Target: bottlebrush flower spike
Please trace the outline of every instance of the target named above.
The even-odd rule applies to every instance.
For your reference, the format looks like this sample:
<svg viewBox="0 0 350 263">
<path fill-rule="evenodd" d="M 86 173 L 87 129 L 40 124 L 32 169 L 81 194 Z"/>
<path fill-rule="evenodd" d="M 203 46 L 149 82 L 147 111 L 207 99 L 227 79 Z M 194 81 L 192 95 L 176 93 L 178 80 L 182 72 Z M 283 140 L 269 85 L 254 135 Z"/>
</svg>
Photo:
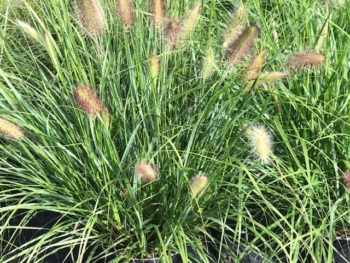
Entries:
<svg viewBox="0 0 350 263">
<path fill-rule="evenodd" d="M 251 128 L 250 129 L 248 133 L 247 133 L 256 154 L 259 157 L 263 164 L 267 164 L 270 160 L 270 156 L 272 152 L 272 140 L 271 135 L 267 129 L 263 126 L 256 126 Z"/>
<path fill-rule="evenodd" d="M 22 31 L 35 40 L 40 43 L 43 43 L 43 37 L 41 35 L 37 30 L 27 23 L 23 21 L 19 20 L 16 20 L 17 24 L 22 30 Z"/>
<path fill-rule="evenodd" d="M 97 95 L 92 89 L 90 86 L 86 85 L 80 85 L 75 88 L 74 92 L 74 96 L 77 103 L 82 110 L 87 114 L 91 116 L 94 116 L 101 111 L 102 107 L 101 103 Z"/>
<path fill-rule="evenodd" d="M 159 171 L 157 167 L 153 164 L 148 163 L 150 162 L 145 161 L 141 161 L 135 165 L 135 172 L 139 179 L 144 182 L 152 182 L 158 179 Z"/>
<path fill-rule="evenodd" d="M 17 141 L 23 138 L 24 137 L 24 133 L 22 129 L 13 123 L 1 118 L 0 119 L 0 134 L 4 137 L 8 139 Z"/>
<path fill-rule="evenodd" d="M 229 47 L 232 42 L 236 39 L 238 35 L 240 35 L 244 27 L 242 25 L 245 19 L 246 10 L 244 5 L 242 4 L 240 4 L 233 14 L 232 17 L 232 21 L 231 23 L 229 32 L 226 34 L 223 46 L 225 49 Z"/>
<path fill-rule="evenodd" d="M 190 189 L 193 196 L 195 197 L 204 191 L 208 184 L 208 179 L 207 175 L 201 173 L 192 178 L 192 179 L 190 183 Z"/>
<path fill-rule="evenodd" d="M 350 171 L 346 171 L 343 176 L 345 185 L 349 190 L 350 188 Z"/>
<path fill-rule="evenodd" d="M 133 24 L 134 20 L 133 9 L 133 5 L 131 0 L 116 0 L 116 7 L 118 11 L 120 18 L 125 27 L 131 27 Z"/>
<path fill-rule="evenodd" d="M 106 128 L 108 129 L 110 125 L 110 114 L 108 108 L 104 106 L 102 110 L 102 119 L 104 123 Z"/>
<path fill-rule="evenodd" d="M 318 53 L 314 51 L 305 51 L 307 52 L 302 52 L 296 53 L 292 55 L 288 62 L 288 65 L 289 69 L 293 70 L 297 70 L 321 66 L 324 62 L 326 57 L 322 54 Z"/>
<path fill-rule="evenodd" d="M 315 49 L 318 50 L 322 49 L 322 48 L 324 45 L 324 43 L 328 36 L 329 30 L 329 21 L 331 18 L 331 14 L 327 19 L 323 26 L 323 27 L 319 35 L 318 41 L 317 41 Z"/>
<path fill-rule="evenodd" d="M 210 45 L 210 48 L 209 46 L 206 52 L 206 55 L 204 59 L 203 64 L 202 75 L 204 79 L 206 79 L 210 77 L 213 73 L 215 69 L 215 54 L 213 49 Z"/>
<path fill-rule="evenodd" d="M 258 83 L 271 82 L 272 82 L 276 81 L 281 80 L 287 76 L 288 76 L 288 74 L 287 72 L 283 72 L 273 71 L 275 72 L 270 72 L 262 73 L 259 78 L 258 81 Z"/>
<path fill-rule="evenodd" d="M 153 53 L 150 58 L 149 63 L 151 74 L 151 76 L 154 82 L 156 82 L 158 77 L 159 71 L 159 56 L 158 58 L 157 54 Z"/>
<path fill-rule="evenodd" d="M 152 18 L 154 26 L 157 27 L 161 27 L 163 23 L 164 19 L 164 0 L 153 0 L 150 7 L 151 13 L 153 16 Z"/>
<path fill-rule="evenodd" d="M 265 61 L 266 53 L 267 55 L 267 51 L 268 50 L 264 49 L 257 54 L 251 61 L 245 74 L 245 78 L 247 81 L 254 80 L 257 78 Z"/>
<path fill-rule="evenodd" d="M 104 29 L 106 24 L 104 11 L 100 2 L 100 0 L 76 0 L 76 9 L 78 17 L 82 26 L 87 34 L 93 36 L 101 34 Z"/>
<path fill-rule="evenodd" d="M 187 39 L 194 30 L 197 24 L 199 18 L 200 8 L 201 10 L 201 5 L 200 3 L 196 3 L 189 11 L 187 14 L 185 19 L 183 20 L 181 29 L 179 39 L 183 41 Z"/>
<path fill-rule="evenodd" d="M 179 38 L 179 34 L 181 30 L 181 26 L 179 20 L 177 19 L 171 19 L 167 21 L 164 28 L 165 36 L 167 44 L 171 47 L 175 47 L 177 45 Z"/>
<path fill-rule="evenodd" d="M 246 26 L 242 32 L 230 45 L 227 50 L 225 54 L 225 57 L 228 63 L 229 67 L 233 66 L 233 65 L 242 60 L 245 56 L 249 55 L 254 45 L 259 33 L 259 30 L 257 26 Z"/>
</svg>

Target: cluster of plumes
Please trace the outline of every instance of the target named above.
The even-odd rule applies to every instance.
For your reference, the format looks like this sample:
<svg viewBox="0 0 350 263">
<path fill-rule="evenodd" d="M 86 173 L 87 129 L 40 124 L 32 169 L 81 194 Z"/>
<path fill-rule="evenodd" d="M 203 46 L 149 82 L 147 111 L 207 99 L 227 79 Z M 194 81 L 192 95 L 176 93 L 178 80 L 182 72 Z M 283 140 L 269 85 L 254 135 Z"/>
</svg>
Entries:
<svg viewBox="0 0 350 263">
<path fill-rule="evenodd" d="M 95 91 L 88 85 L 78 85 L 74 90 L 74 97 L 76 102 L 81 109 L 89 116 L 94 117 L 99 113 L 102 117 L 105 123 L 106 127 L 109 127 L 110 119 L 110 117 L 109 112 L 107 107 L 103 105 Z"/>
<path fill-rule="evenodd" d="M 272 137 L 270 133 L 267 128 L 261 125 L 257 126 L 248 127 L 246 131 L 246 135 L 248 138 L 255 153 L 263 164 L 267 164 L 270 162 L 272 153 Z"/>
<path fill-rule="evenodd" d="M 0 118 L 0 135 L 5 138 L 10 140 L 17 141 L 21 140 L 24 136 L 24 132 L 23 132 L 22 128 L 11 122 L 2 118 Z"/>
<path fill-rule="evenodd" d="M 159 179 L 159 175 L 160 173 L 158 167 L 154 164 L 145 160 L 138 162 L 135 166 L 135 173 L 137 177 L 141 182 L 146 183 L 151 183 L 156 181 Z M 190 180 L 189 184 L 189 188 L 191 193 L 193 197 L 197 197 L 204 192 L 208 185 L 208 177 L 207 175 L 203 173 L 199 173 Z"/>
<path fill-rule="evenodd" d="M 350 170 L 345 172 L 344 171 L 343 177 L 346 188 L 350 189 Z"/>
<path fill-rule="evenodd" d="M 181 43 L 182 43 L 188 39 L 190 35 L 194 30 L 196 26 L 198 21 L 201 8 L 201 3 L 196 3 L 187 13 L 185 17 L 181 22 L 177 18 L 171 19 L 167 19 L 164 26 L 164 30 L 166 41 L 169 47 L 175 47 Z"/>
</svg>

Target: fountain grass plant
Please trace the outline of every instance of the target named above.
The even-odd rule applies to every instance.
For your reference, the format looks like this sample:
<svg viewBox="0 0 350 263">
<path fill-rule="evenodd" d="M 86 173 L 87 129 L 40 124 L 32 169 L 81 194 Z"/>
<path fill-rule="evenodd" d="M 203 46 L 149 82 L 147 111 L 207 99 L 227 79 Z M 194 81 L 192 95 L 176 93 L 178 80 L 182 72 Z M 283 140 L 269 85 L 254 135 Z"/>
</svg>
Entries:
<svg viewBox="0 0 350 263">
<path fill-rule="evenodd" d="M 36 1 L 3 2 L 0 28 L 0 126 L 1 139 L 0 147 L 0 261 L 5 263 L 16 262 L 47 262 L 51 258 L 66 252 L 65 258 L 56 262 L 128 262 L 132 259 L 159 256 L 162 262 L 170 262 L 171 253 L 179 253 L 183 262 L 224 262 L 225 258 L 239 262 L 254 249 L 267 262 L 333 262 L 332 242 L 338 230 L 350 226 L 349 197 L 343 181 L 343 173 L 350 168 L 350 103 L 349 96 L 350 6 L 346 3 L 336 8 L 311 0 L 294 1 L 290 0 L 248 1 L 244 7 L 237 1 L 164 1 L 164 24 L 154 27 L 154 16 L 150 10 L 151 1 L 79 1 L 81 9 L 78 14 L 73 0 Z M 246 28 L 255 29 L 248 45 L 236 50 L 225 34 L 238 30 L 227 30 L 233 9 L 244 10 Z M 274 73 L 289 73 L 290 58 L 313 50 L 316 46 L 323 63 L 317 60 L 318 67 L 300 68 L 293 59 L 293 71 L 274 82 L 263 80 Z M 248 84 L 246 76 L 254 57 L 247 54 L 267 49 Z M 202 73 L 209 46 L 213 68 Z M 83 10 L 104 13 L 91 15 L 102 19 L 92 22 Z M 321 46 L 318 40 L 326 22 L 329 28 Z M 183 23 L 190 17 L 196 20 L 196 26 Z M 40 225 L 30 224 L 43 214 Z M 28 239 L 22 238 L 28 231 L 34 234 Z"/>
</svg>

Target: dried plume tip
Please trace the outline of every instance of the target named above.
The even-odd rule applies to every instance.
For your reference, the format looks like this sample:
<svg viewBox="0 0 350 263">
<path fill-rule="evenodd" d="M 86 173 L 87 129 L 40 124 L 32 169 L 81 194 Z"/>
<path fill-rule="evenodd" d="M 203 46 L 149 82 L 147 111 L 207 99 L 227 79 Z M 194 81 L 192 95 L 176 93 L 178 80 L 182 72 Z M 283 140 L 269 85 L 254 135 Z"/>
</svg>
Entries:
<svg viewBox="0 0 350 263">
<path fill-rule="evenodd" d="M 22 129 L 13 123 L 4 119 L 0 118 L 0 133 L 4 138 L 17 141 L 23 138 L 24 137 L 24 133 Z"/>
<path fill-rule="evenodd" d="M 100 2 L 100 0 L 76 0 L 76 8 L 78 17 L 82 26 L 87 34 L 92 36 L 101 34 L 105 28 L 105 24 L 106 26 L 104 11 Z"/>
<path fill-rule="evenodd" d="M 259 30 L 257 26 L 253 25 L 254 26 L 246 26 L 242 32 L 230 45 L 227 50 L 225 54 L 225 57 L 230 67 L 244 59 L 247 55 L 249 55 L 254 45 L 259 33 Z"/>
<path fill-rule="evenodd" d="M 188 12 L 185 18 L 182 22 L 181 30 L 180 32 L 179 39 L 183 41 L 187 39 L 194 30 L 197 24 L 199 17 L 201 6 L 201 4 L 200 3 L 196 3 Z"/>
<path fill-rule="evenodd" d="M 75 88 L 74 93 L 74 97 L 76 101 L 79 106 L 87 115 L 94 116 L 99 113 L 102 109 L 102 105 L 97 95 L 92 89 L 90 86 L 86 85 L 80 85 Z"/>
<path fill-rule="evenodd" d="M 166 21 L 164 29 L 165 36 L 167 44 L 171 47 L 175 47 L 177 44 L 179 39 L 179 35 L 181 30 L 181 25 L 178 19 L 170 19 Z"/>
<path fill-rule="evenodd" d="M 201 173 L 192 178 L 192 179 L 190 183 L 190 189 L 193 196 L 195 197 L 204 191 L 208 184 L 208 178 L 206 174 Z"/>
<path fill-rule="evenodd" d="M 155 27 L 161 27 L 163 23 L 164 19 L 164 1 L 162 0 L 153 0 L 150 7 L 150 10 L 153 17 L 152 16 L 153 23 Z"/>
<path fill-rule="evenodd" d="M 350 189 L 350 171 L 346 171 L 343 175 L 344 182 L 346 187 L 349 189 Z"/>
<path fill-rule="evenodd" d="M 257 78 L 260 73 L 262 67 L 265 61 L 267 51 L 268 50 L 264 49 L 258 53 L 251 61 L 249 65 L 245 74 L 245 78 L 247 81 L 254 80 Z"/>
<path fill-rule="evenodd" d="M 225 49 L 229 47 L 230 45 L 237 37 L 242 32 L 243 28 L 242 23 L 245 19 L 246 10 L 244 5 L 242 4 L 240 4 L 234 12 L 232 16 L 232 21 L 230 25 L 230 28 L 227 34 L 226 34 L 223 46 Z"/>
<path fill-rule="evenodd" d="M 267 129 L 263 126 L 254 126 L 256 127 L 251 127 L 247 133 L 256 154 L 259 158 L 263 164 L 265 164 L 269 163 L 271 154 L 272 152 L 272 140 L 271 135 Z"/>
<path fill-rule="evenodd" d="M 159 171 L 157 167 L 153 164 L 150 163 L 146 161 L 141 161 L 135 165 L 135 172 L 139 179 L 144 182 L 152 182 L 158 179 L 159 175 Z"/>
<path fill-rule="evenodd" d="M 318 53 L 314 51 L 304 51 L 306 52 L 301 52 L 293 54 L 290 59 L 289 58 L 288 65 L 289 69 L 294 70 L 299 70 L 308 68 L 317 67 L 321 66 L 324 62 L 326 57 L 322 54 Z"/>
<path fill-rule="evenodd" d="M 121 20 L 125 27 L 130 27 L 133 25 L 134 19 L 133 8 L 133 4 L 131 0 L 116 0 L 116 7 L 118 11 L 119 16 Z"/>
</svg>

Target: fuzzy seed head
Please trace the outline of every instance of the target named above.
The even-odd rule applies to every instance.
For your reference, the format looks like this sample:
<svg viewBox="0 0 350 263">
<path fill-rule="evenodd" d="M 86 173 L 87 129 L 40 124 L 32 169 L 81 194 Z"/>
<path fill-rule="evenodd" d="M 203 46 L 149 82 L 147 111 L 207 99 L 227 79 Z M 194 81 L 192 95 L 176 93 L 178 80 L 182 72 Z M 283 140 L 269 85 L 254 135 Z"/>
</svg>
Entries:
<svg viewBox="0 0 350 263">
<path fill-rule="evenodd" d="M 146 161 L 141 161 L 135 165 L 135 172 L 139 179 L 144 182 L 146 183 L 148 182 L 152 182 L 158 179 L 159 174 L 159 170 L 158 169 L 155 165 L 150 163 Z"/>
<path fill-rule="evenodd" d="M 260 75 L 260 77 L 258 81 L 258 83 L 262 83 L 278 81 L 283 79 L 284 78 L 288 76 L 288 73 L 286 72 L 281 72 L 276 71 L 272 72 L 267 72 Z"/>
<path fill-rule="evenodd" d="M 132 26 L 134 21 L 133 9 L 133 5 L 131 0 L 116 0 L 116 7 L 118 11 L 119 15 L 120 18 L 125 27 L 127 28 Z"/>
<path fill-rule="evenodd" d="M 203 64 L 202 75 L 204 79 L 208 79 L 213 73 L 215 69 L 215 55 L 214 50 L 210 45 L 207 49 L 205 58 L 204 59 Z"/>
<path fill-rule="evenodd" d="M 257 26 L 246 26 L 242 32 L 230 45 L 227 50 L 225 54 L 226 60 L 227 58 L 228 66 L 230 67 L 244 59 L 247 55 L 249 55 L 254 45 L 259 33 L 259 30 Z"/>
<path fill-rule="evenodd" d="M 190 189 L 193 196 L 195 197 L 204 191 L 208 184 L 208 179 L 207 175 L 201 173 L 192 178 L 192 179 L 190 183 Z"/>
<path fill-rule="evenodd" d="M 0 136 L 1 134 L 4 138 L 17 141 L 23 138 L 24 137 L 24 133 L 22 129 L 13 123 L 1 118 L 0 119 Z"/>
<path fill-rule="evenodd" d="M 155 27 L 161 27 L 163 23 L 164 19 L 164 0 L 153 0 L 151 4 L 151 8 L 150 9 L 153 16 L 152 20 Z"/>
<path fill-rule="evenodd" d="M 157 54 L 153 53 L 150 58 L 149 63 L 152 79 L 156 82 L 157 78 L 158 78 L 159 70 L 159 56 L 158 58 Z"/>
<path fill-rule="evenodd" d="M 177 19 L 171 19 L 167 21 L 166 21 L 164 29 L 166 41 L 167 43 L 170 47 L 174 47 L 177 45 L 179 38 L 179 34 L 181 30 L 181 26 L 179 20 Z"/>
<path fill-rule="evenodd" d="M 196 3 L 188 12 L 185 19 L 183 20 L 181 29 L 180 33 L 180 37 L 181 41 L 187 40 L 190 35 L 194 30 L 197 24 L 199 18 L 200 8 L 201 10 L 201 5 L 200 3 Z"/>
<path fill-rule="evenodd" d="M 93 36 L 95 36 L 101 34 L 105 28 L 106 23 L 105 20 L 105 16 L 104 11 L 100 2 L 100 0 L 76 0 L 76 8 L 77 14 L 81 24 L 84 29 L 86 34 Z"/>
<path fill-rule="evenodd" d="M 90 116 L 94 116 L 100 112 L 102 108 L 101 102 L 100 101 L 97 95 L 92 89 L 90 86 L 86 85 L 80 85 L 75 88 L 74 93 L 74 97 L 76 101 L 79 106 L 86 114 Z"/>
<path fill-rule="evenodd" d="M 42 37 L 40 33 L 37 30 L 27 23 L 23 21 L 19 20 L 16 20 L 17 24 L 21 29 L 21 30 L 33 39 L 40 43 L 42 42 Z"/>
<path fill-rule="evenodd" d="M 245 74 L 245 79 L 248 81 L 256 79 L 260 73 L 262 67 L 265 61 L 267 51 L 268 50 L 264 49 L 258 53 L 251 61 Z"/>
<path fill-rule="evenodd" d="M 265 164 L 269 163 L 271 154 L 272 152 L 272 140 L 271 135 L 267 129 L 263 126 L 257 126 L 251 128 L 248 134 L 249 134 L 249 138 L 256 154 L 259 158 L 263 164 Z"/>
<path fill-rule="evenodd" d="M 302 52 L 292 55 L 288 62 L 288 65 L 289 69 L 294 70 L 299 70 L 308 68 L 317 67 L 321 66 L 324 62 L 326 57 L 322 54 L 318 53 L 314 51 L 305 51 L 307 52 Z"/>
<path fill-rule="evenodd" d="M 223 46 L 225 49 L 229 47 L 232 42 L 240 35 L 244 28 L 242 25 L 242 24 L 245 19 L 246 13 L 246 9 L 244 5 L 242 4 L 240 4 L 234 12 L 232 16 L 232 21 L 230 25 L 230 28 L 227 34 L 226 34 Z"/>
<path fill-rule="evenodd" d="M 350 171 L 346 171 L 343 175 L 345 185 L 349 190 L 350 188 Z"/>
</svg>

